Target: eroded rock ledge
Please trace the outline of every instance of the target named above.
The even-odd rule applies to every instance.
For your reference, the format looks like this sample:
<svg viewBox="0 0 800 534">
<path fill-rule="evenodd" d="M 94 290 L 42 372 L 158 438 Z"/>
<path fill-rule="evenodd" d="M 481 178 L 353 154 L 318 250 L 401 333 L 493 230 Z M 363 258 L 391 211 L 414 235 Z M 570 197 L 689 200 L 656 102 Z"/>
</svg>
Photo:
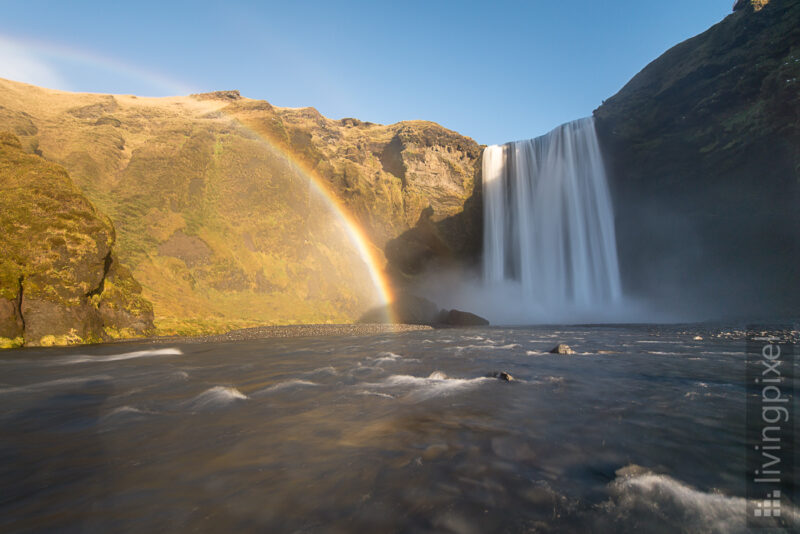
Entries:
<svg viewBox="0 0 800 534">
<path fill-rule="evenodd" d="M 141 287 L 114 254 L 115 233 L 111 222 L 96 210 L 74 185 L 65 169 L 36 155 L 25 153 L 18 138 L 10 133 L 0 132 L 0 347 L 57 345 L 100 341 L 121 337 L 151 334 L 153 330 L 153 307 L 141 295 Z"/>
</svg>

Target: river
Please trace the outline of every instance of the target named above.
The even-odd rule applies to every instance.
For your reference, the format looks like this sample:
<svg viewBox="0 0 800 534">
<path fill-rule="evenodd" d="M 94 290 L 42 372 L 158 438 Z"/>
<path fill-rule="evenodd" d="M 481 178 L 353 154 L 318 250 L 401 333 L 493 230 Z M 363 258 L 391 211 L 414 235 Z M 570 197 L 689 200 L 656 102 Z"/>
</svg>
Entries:
<svg viewBox="0 0 800 534">
<path fill-rule="evenodd" d="M 353 337 L 300 338 L 199 344 L 124 344 L 6 351 L 0 354 L 0 531 L 117 532 L 555 532 L 590 531 L 649 532 L 744 531 L 744 340 L 720 328 L 638 325 L 455 329 Z M 547 353 L 558 342 L 568 343 L 577 354 L 561 355 Z M 501 370 L 514 376 L 511 382 L 487 376 Z M 797 513 L 790 507 L 783 515 L 797 526 Z"/>
</svg>

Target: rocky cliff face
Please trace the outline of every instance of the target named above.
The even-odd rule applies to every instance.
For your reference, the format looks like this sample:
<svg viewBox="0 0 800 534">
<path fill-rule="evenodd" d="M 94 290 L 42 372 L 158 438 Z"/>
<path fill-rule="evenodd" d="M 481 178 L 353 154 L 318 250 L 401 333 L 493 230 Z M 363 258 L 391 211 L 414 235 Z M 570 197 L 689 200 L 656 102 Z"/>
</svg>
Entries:
<svg viewBox="0 0 800 534">
<path fill-rule="evenodd" d="M 704 33 L 679 44 L 650 64 L 594 113 L 614 192 L 618 241 L 627 293 L 658 295 L 664 305 L 677 304 L 718 317 L 720 313 L 776 315 L 797 313 L 800 300 L 800 211 L 800 56 L 800 2 L 785 0 L 743 3 L 734 13 Z"/>
<path fill-rule="evenodd" d="M 89 342 L 124 336 L 146 335 L 153 332 L 152 306 L 141 295 L 141 288 L 114 255 L 115 235 L 113 226 L 75 187 L 63 167 L 46 161 L 37 155 L 25 153 L 19 139 L 11 133 L 0 132 L 0 289 L 0 348 L 25 344 L 30 346 Z"/>
<path fill-rule="evenodd" d="M 332 121 L 311 108 L 285 109 L 229 91 L 170 98 L 65 93 L 0 79 L 0 130 L 14 133 L 3 137 L 0 161 L 3 173 L 0 248 L 0 344 L 10 344 L 99 339 L 151 331 L 150 301 L 157 333 L 191 335 L 266 324 L 352 322 L 377 302 L 370 276 L 326 196 L 334 198 L 365 232 L 371 247 L 398 288 L 427 269 L 475 263 L 480 256 L 482 231 L 481 147 L 470 139 L 430 122 L 413 121 L 381 126 L 351 118 Z M 720 312 L 796 313 L 800 295 L 800 211 L 800 4 L 787 0 L 748 0 L 720 24 L 666 52 L 594 112 L 613 190 L 624 284 L 627 294 L 657 296 L 664 305 L 674 304 L 718 316 Z"/>
<path fill-rule="evenodd" d="M 329 183 L 371 236 L 374 243 L 385 251 L 391 272 L 401 284 L 404 275 L 414 275 L 438 261 L 469 261 L 477 255 L 481 247 L 480 169 L 481 147 L 471 139 L 427 121 L 408 121 L 386 126 L 348 118 L 336 121 L 325 118 L 312 108 L 296 109 L 272 108 L 276 116 L 269 118 L 262 108 L 255 115 L 247 112 L 252 103 L 232 105 L 224 109 L 275 143 L 301 158 Z"/>
<path fill-rule="evenodd" d="M 319 190 L 308 183 L 312 174 L 366 232 L 375 255 L 389 260 L 378 268 L 390 270 L 398 284 L 431 262 L 471 256 L 480 246 L 480 213 L 474 191 L 481 189 L 476 171 L 481 149 L 475 142 L 430 122 L 415 121 L 386 126 L 351 119 L 331 120 L 311 108 L 283 109 L 227 91 L 164 99 L 66 93 L 0 80 L 0 128 L 15 132 L 24 150 L 65 166 L 80 191 L 112 221 L 118 236 L 115 251 L 142 284 L 144 296 L 152 302 L 159 333 L 197 334 L 265 324 L 351 322 L 377 302 L 370 277 L 336 214 Z M 404 241 L 414 244 L 406 247 L 391 246 Z"/>
</svg>

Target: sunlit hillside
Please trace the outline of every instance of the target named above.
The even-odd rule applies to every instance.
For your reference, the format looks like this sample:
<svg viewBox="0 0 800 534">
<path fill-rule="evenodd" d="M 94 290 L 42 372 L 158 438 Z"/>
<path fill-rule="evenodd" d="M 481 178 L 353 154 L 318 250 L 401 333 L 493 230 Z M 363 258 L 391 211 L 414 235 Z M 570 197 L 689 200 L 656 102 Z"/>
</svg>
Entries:
<svg viewBox="0 0 800 534">
<path fill-rule="evenodd" d="M 74 94 L 0 80 L 0 127 L 17 135 L 27 150 L 64 165 L 80 189 L 115 224 L 120 260 L 129 266 L 153 305 L 158 333 L 201 333 L 262 324 L 350 322 L 383 298 L 365 261 L 372 256 L 374 270 L 382 274 L 386 266 L 383 251 L 386 242 L 413 226 L 425 207 L 432 206 L 436 221 L 459 212 L 472 192 L 478 144 L 432 123 L 414 122 L 381 127 L 351 119 L 336 121 L 324 118 L 312 108 L 278 109 L 265 102 L 241 98 L 236 91 L 170 98 L 143 98 L 127 95 Z M 365 250 L 359 251 L 353 240 L 353 229 L 363 229 Z M 341 214 L 355 222 L 348 226 Z"/>
</svg>

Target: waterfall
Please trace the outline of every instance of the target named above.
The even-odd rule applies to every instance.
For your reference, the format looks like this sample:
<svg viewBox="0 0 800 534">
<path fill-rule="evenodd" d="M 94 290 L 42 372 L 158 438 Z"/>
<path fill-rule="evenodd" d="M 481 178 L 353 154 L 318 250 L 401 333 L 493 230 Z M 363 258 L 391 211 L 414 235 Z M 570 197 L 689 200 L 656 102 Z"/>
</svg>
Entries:
<svg viewBox="0 0 800 534">
<path fill-rule="evenodd" d="M 511 281 L 519 283 L 523 300 L 541 307 L 562 307 L 592 308 L 621 300 L 621 287 L 615 238 L 613 209 L 593 119 L 586 118 L 562 125 L 546 135 L 534 139 L 486 147 L 483 156 L 484 245 L 484 281 L 489 287 Z"/>
</svg>

